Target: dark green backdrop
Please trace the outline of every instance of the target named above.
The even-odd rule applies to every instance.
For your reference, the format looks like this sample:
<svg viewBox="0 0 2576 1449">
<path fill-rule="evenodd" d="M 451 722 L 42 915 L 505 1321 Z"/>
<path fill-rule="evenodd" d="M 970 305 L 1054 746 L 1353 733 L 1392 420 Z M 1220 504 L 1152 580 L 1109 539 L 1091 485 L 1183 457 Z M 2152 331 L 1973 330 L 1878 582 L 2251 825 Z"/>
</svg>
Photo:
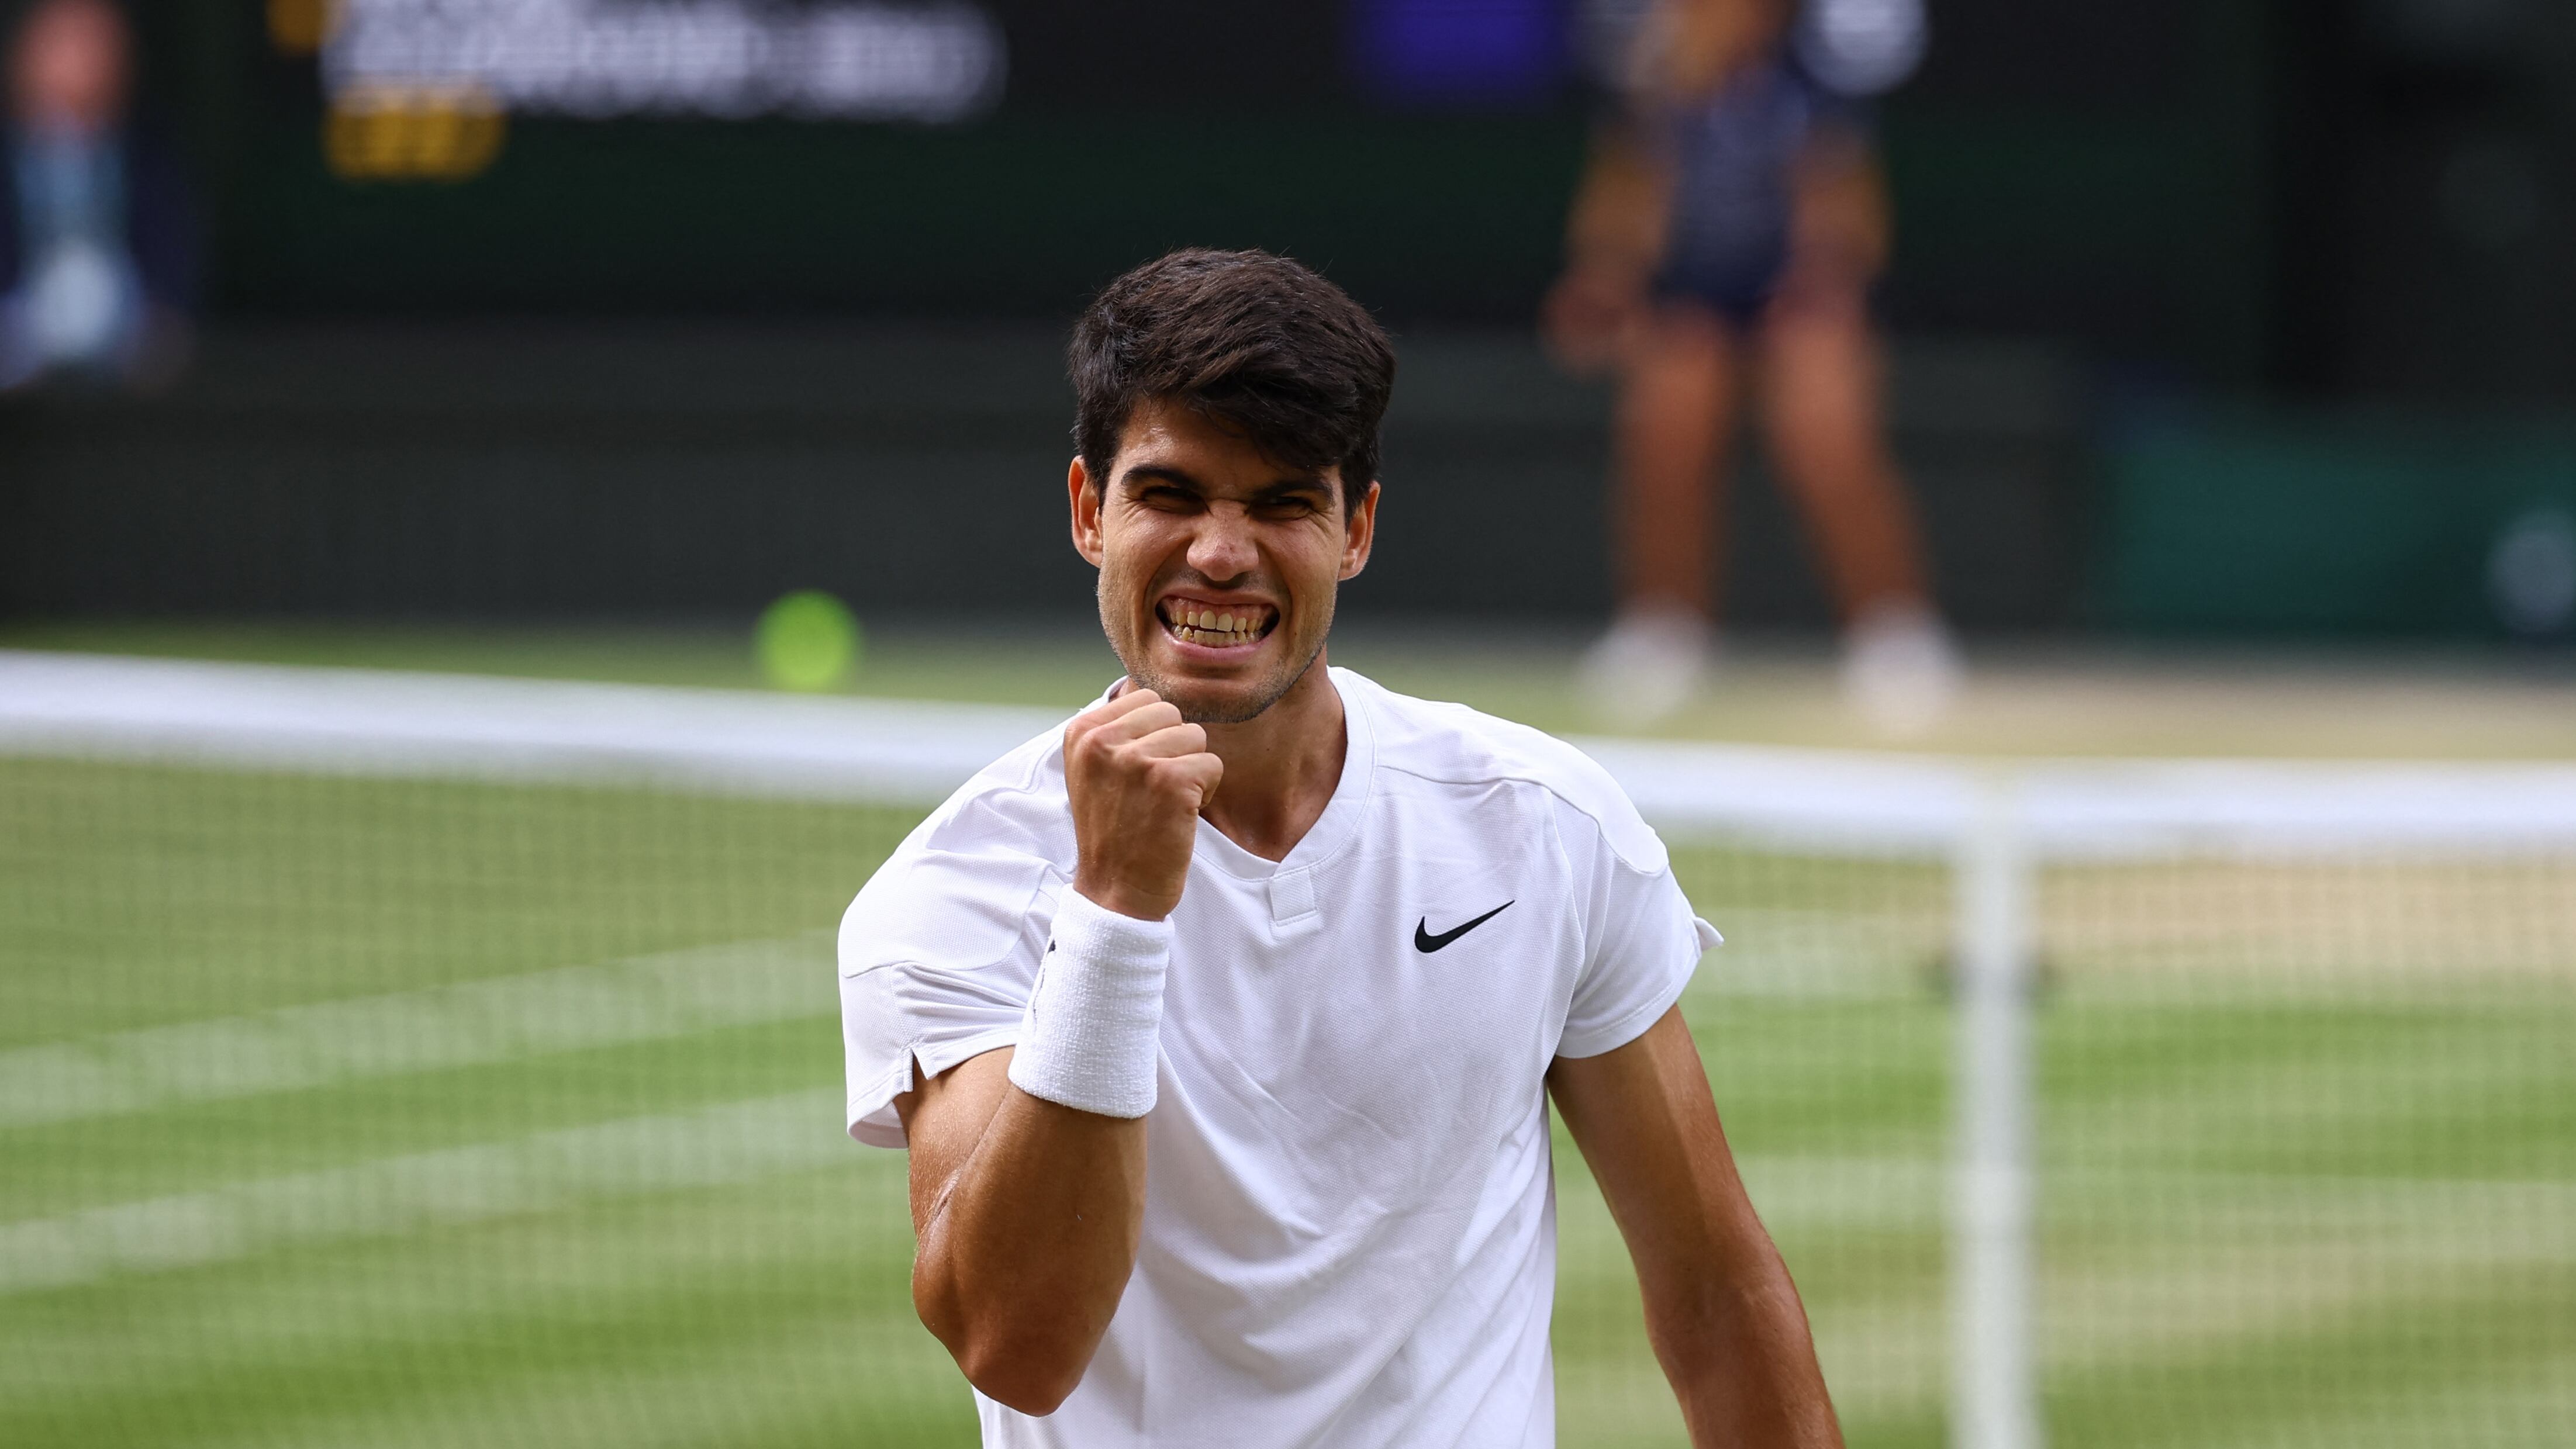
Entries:
<svg viewBox="0 0 2576 1449">
<path fill-rule="evenodd" d="M 1062 419 L 1045 338 L 1101 280 L 1176 244 L 1266 245 L 1319 264 L 1397 326 L 1411 363 L 1388 452 L 1419 500 L 1450 499 L 1442 538 L 1511 559 L 1505 597 L 1462 594 L 1427 534 L 1417 584 L 1434 603 L 1582 616 L 1607 604 L 1599 530 L 1600 398 L 1548 377 L 1528 338 L 1585 144 L 1589 101 L 1570 85 L 1510 109 L 1390 109 L 1345 81 L 1342 0 L 992 0 L 1013 51 L 1010 90 L 997 112 L 965 126 L 514 119 L 497 165 L 467 183 L 345 183 L 324 168 L 316 67 L 270 52 L 260 0 L 162 0 L 140 7 L 153 110 L 196 169 L 206 227 L 210 342 L 198 378 L 161 402 L 0 410 L 0 503 L 11 527 L 0 609 L 551 613 L 575 608 L 741 610 L 800 582 L 900 600 L 966 540 L 941 509 L 907 510 L 912 469 L 946 470 L 1001 499 L 1057 465 Z M 1953 606 L 1970 625 L 2210 631 L 2490 631 L 2479 567 L 2501 518 L 2566 492 L 2576 452 L 2514 444 L 2458 406 L 2511 401 L 2529 436 L 2567 436 L 2576 338 L 2576 204 L 2544 188 L 2532 230 L 2509 246 L 2443 230 L 2453 142 L 2545 159 L 2576 134 L 2563 56 L 2576 53 L 2576 11 L 2537 6 L 2480 52 L 2411 52 L 2362 0 L 1933 0 L 1931 57 L 1882 115 L 1900 237 L 1883 304 L 1898 334 L 1952 338 L 1899 368 L 1898 429 Z M 1823 623 L 1793 527 L 1757 486 L 1743 500 L 1733 606 L 1751 622 Z M 2340 411 L 2175 408 L 2176 398 L 2260 398 L 2303 387 L 2343 394 Z M 2382 394 L 2408 397 L 2425 426 L 2404 437 L 2360 426 Z M 1565 511 L 1542 538 L 1502 526 L 1513 508 Z M 774 507 L 733 507 L 734 486 L 775 492 Z M 2102 412 L 2161 420 L 2103 431 Z"/>
<path fill-rule="evenodd" d="M 1338 0 L 1268 0 L 1223 8 L 1125 0 L 1083 7 L 1079 26 L 1059 6 L 1002 4 L 1014 79 L 999 111 L 960 128 L 786 122 L 576 122 L 515 118 L 495 168 L 468 183 L 339 182 L 322 165 L 315 67 L 269 53 L 258 0 L 168 0 L 149 10 L 153 83 L 205 179 L 215 304 L 229 312 L 828 310 L 1059 318 L 1110 274 L 1175 244 L 1261 245 L 1309 259 L 1396 320 L 1522 322 L 1556 265 L 1564 200 L 1582 158 L 1590 103 L 1577 87 L 1514 109 L 1393 110 L 1352 90 L 1338 65 Z M 2226 384 L 2257 377 L 2269 356 L 2270 13 L 2263 7 L 2205 0 L 2142 7 L 2099 0 L 1935 0 L 1930 61 L 1886 109 L 1885 140 L 1900 207 L 1901 251 L 1886 301 L 1900 327 L 2046 334 Z M 1140 36 L 1162 47 L 1135 61 Z"/>
</svg>

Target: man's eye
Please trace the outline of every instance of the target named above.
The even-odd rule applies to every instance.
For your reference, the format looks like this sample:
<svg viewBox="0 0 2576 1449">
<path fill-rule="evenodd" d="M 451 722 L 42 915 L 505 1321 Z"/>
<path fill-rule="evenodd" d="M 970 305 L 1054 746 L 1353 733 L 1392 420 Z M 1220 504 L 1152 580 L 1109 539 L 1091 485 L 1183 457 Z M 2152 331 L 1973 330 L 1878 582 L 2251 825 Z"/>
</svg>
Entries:
<svg viewBox="0 0 2576 1449">
<path fill-rule="evenodd" d="M 1289 497 L 1266 500 L 1260 506 L 1260 511 L 1266 516 L 1279 519 L 1295 519 L 1309 516 L 1320 510 L 1314 500 L 1300 497 Z"/>
<path fill-rule="evenodd" d="M 1187 508 L 1195 503 L 1194 497 L 1183 489 L 1169 487 L 1154 487 L 1143 490 L 1138 496 L 1141 502 L 1148 506 L 1162 509 Z"/>
</svg>

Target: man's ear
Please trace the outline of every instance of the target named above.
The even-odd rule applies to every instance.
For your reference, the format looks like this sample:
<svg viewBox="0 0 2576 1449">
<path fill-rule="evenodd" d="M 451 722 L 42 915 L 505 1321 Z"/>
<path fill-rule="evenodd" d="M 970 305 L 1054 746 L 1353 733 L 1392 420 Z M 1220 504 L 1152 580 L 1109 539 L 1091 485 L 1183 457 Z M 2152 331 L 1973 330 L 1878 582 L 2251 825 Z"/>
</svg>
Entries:
<svg viewBox="0 0 2576 1449">
<path fill-rule="evenodd" d="M 1365 568 L 1373 548 L 1375 515 L 1380 493 L 1380 485 L 1372 480 L 1357 500 L 1350 505 L 1344 522 L 1345 542 L 1338 579 L 1346 581 L 1356 576 Z"/>
<path fill-rule="evenodd" d="M 1101 489 L 1092 483 L 1083 460 L 1078 456 L 1070 462 L 1067 481 L 1069 500 L 1071 538 L 1076 551 L 1095 568 L 1101 567 L 1105 556 L 1101 531 Z"/>
</svg>

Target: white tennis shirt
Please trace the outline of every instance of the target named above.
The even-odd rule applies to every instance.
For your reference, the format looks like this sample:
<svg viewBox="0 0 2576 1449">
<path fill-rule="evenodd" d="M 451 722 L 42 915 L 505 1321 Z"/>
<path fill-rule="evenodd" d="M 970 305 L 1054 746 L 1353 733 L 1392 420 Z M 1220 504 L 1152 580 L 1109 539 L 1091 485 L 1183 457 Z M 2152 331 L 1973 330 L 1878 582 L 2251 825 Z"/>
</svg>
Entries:
<svg viewBox="0 0 2576 1449">
<path fill-rule="evenodd" d="M 1555 1438 L 1550 1333 L 1556 1224 L 1543 1076 L 1555 1058 L 1597 1055 L 1637 1038 L 1673 1004 L 1716 933 L 1692 914 L 1657 838 L 1606 773 L 1570 745 L 1457 705 L 1420 702 L 1335 667 L 1349 738 L 1342 776 L 1325 812 L 1283 862 L 1256 858 L 1203 821 L 1173 927 L 1139 1259 L 1103 1341 L 1079 1386 L 1052 1416 L 1029 1417 L 977 1395 L 985 1443 L 995 1449 L 1546 1446 Z M 904 1146 L 891 1099 L 928 1075 L 1015 1040 L 1036 968 L 1077 859 L 1058 731 L 1018 748 L 977 776 L 910 834 L 846 912 L 839 943 L 850 1134 L 869 1145 Z"/>
</svg>

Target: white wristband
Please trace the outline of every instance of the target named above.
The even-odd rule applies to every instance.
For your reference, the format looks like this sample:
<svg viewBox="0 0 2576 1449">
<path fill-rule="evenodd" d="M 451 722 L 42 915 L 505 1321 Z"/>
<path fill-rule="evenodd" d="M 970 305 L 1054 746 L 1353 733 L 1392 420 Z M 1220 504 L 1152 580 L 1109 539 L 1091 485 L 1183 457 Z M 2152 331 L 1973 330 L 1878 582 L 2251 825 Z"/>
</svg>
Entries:
<svg viewBox="0 0 2576 1449">
<path fill-rule="evenodd" d="M 1047 949 L 1040 963 L 1008 1076 L 1024 1092 L 1076 1109 L 1119 1118 L 1142 1118 L 1155 1104 L 1163 988 L 1173 931 L 1168 921 L 1146 921 L 1111 912 L 1067 885 L 1060 898 Z"/>
</svg>

